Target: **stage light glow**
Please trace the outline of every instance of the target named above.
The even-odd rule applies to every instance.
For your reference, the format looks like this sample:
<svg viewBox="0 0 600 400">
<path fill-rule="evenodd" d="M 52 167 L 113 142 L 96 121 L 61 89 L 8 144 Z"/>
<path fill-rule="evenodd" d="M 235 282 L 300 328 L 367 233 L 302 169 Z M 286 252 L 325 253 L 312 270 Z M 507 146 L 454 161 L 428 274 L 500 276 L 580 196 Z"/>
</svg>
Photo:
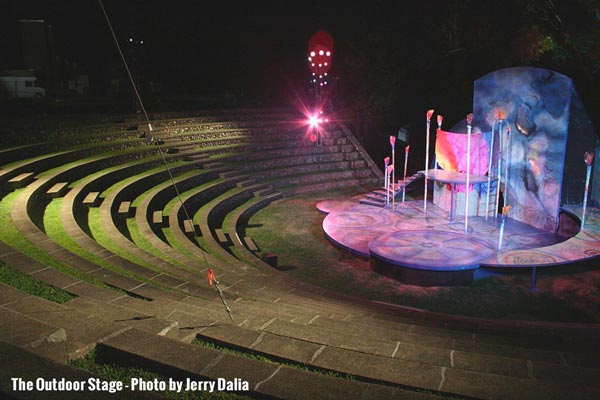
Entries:
<svg viewBox="0 0 600 400">
<path fill-rule="evenodd" d="M 314 51 L 311 51 L 310 56 L 313 57 L 316 55 Z"/>
<path fill-rule="evenodd" d="M 312 61 L 312 57 L 309 56 L 308 59 L 308 61 Z"/>
<path fill-rule="evenodd" d="M 325 61 L 324 66 L 327 66 L 329 64 L 326 62 Z"/>
<path fill-rule="evenodd" d="M 315 65 L 315 63 L 313 63 L 310 65 L 314 67 Z"/>
<path fill-rule="evenodd" d="M 331 52 L 329 51 L 327 51 L 326 54 L 326 56 L 329 56 L 327 57 L 331 56 Z"/>
<path fill-rule="evenodd" d="M 322 51 L 321 49 L 319 52 L 319 56 L 320 54 L 322 56 L 324 53 L 323 49 Z"/>
</svg>

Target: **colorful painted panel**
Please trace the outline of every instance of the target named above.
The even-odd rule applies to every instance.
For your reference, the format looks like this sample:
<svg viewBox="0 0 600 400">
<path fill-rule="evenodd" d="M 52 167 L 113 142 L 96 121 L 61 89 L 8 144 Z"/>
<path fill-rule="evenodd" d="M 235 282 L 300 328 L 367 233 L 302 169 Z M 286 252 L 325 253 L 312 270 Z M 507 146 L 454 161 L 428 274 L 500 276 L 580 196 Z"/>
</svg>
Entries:
<svg viewBox="0 0 600 400">
<path fill-rule="evenodd" d="M 569 123 L 569 112 L 573 87 L 571 79 L 556 72 L 535 68 L 508 68 L 491 73 L 475 81 L 474 98 L 474 124 L 480 128 L 482 132 L 489 132 L 499 117 L 503 117 L 509 124 L 511 129 L 509 145 L 502 155 L 502 164 L 508 162 L 509 170 L 508 186 L 504 189 L 507 194 L 507 205 L 512 206 L 508 216 L 541 229 L 554 232 L 557 228 L 566 145 Z"/>
<path fill-rule="evenodd" d="M 436 147 L 435 145 L 436 160 L 442 169 L 450 171 L 467 172 L 467 133 L 457 133 L 444 131 L 438 129 L 436 133 Z M 481 133 L 473 133 L 471 136 L 471 156 L 470 161 L 471 165 L 470 172 L 476 175 L 486 175 L 488 168 L 489 155 L 487 140 L 482 137 Z"/>
</svg>

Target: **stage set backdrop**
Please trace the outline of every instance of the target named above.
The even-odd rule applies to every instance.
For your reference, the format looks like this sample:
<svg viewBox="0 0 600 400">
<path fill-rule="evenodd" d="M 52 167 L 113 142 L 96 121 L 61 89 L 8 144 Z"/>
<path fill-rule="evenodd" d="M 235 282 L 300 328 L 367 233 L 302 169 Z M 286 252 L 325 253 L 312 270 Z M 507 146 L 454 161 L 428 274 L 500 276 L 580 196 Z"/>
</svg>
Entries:
<svg viewBox="0 0 600 400">
<path fill-rule="evenodd" d="M 550 70 L 527 67 L 501 69 L 484 76 L 474 82 L 473 119 L 474 130 L 480 131 L 489 144 L 493 125 L 501 114 L 510 126 L 510 149 L 504 152 L 502 163 L 508 162 L 509 171 L 507 204 L 512 206 L 508 216 L 515 219 L 544 230 L 556 232 L 561 205 L 582 204 L 587 165 L 584 160 L 584 152 L 595 150 L 597 135 L 591 122 L 584 110 L 571 79 L 564 75 Z M 592 195 L 591 204 L 599 202 Z"/>
</svg>

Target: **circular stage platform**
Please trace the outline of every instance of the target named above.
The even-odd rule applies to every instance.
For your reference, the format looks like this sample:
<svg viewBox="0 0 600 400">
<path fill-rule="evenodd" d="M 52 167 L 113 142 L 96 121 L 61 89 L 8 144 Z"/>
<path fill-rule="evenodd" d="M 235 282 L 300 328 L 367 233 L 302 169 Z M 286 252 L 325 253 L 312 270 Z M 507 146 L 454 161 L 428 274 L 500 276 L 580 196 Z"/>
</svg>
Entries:
<svg viewBox="0 0 600 400">
<path fill-rule="evenodd" d="M 588 208 L 585 229 L 570 238 L 540 230 L 518 221 L 507 218 L 500 245 L 500 222 L 494 218 L 470 217 L 468 234 L 464 235 L 464 219 L 458 216 L 452 223 L 447 212 L 432 204 L 428 204 L 427 216 L 423 213 L 423 201 L 397 202 L 394 209 L 361 204 L 358 198 L 340 200 L 326 200 L 317 204 L 317 208 L 327 215 L 323 222 L 323 228 L 327 237 L 338 245 L 360 256 L 370 258 L 373 270 L 407 283 L 429 286 L 438 285 L 466 285 L 472 282 L 475 270 L 479 268 L 535 268 L 574 263 L 600 255 L 600 213 L 598 209 Z M 581 214 L 579 209 L 567 209 L 574 216 Z"/>
</svg>

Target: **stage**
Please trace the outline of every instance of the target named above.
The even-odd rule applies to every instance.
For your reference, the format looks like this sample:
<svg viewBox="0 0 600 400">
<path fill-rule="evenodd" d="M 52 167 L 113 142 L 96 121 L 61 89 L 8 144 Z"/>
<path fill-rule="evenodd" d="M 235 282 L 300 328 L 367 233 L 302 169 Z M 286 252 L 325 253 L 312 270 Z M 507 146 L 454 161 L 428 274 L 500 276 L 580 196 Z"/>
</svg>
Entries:
<svg viewBox="0 0 600 400">
<path fill-rule="evenodd" d="M 504 269 L 548 267 L 577 263 L 600 255 L 600 210 L 588 207 L 585 228 L 571 237 L 551 233 L 510 218 L 506 219 L 501 245 L 499 250 L 500 219 L 469 216 L 468 234 L 464 235 L 464 217 L 456 217 L 452 222 L 448 212 L 431 203 L 427 204 L 427 215 L 423 210 L 423 201 L 396 202 L 394 211 L 389 207 L 378 207 L 359 203 L 363 196 L 348 199 L 338 199 L 322 201 L 316 207 L 327 215 L 323 222 L 323 228 L 327 237 L 336 244 L 361 257 L 369 258 L 375 271 L 407 283 L 429 286 L 438 285 L 467 285 L 471 283 L 478 269 Z M 561 224 L 579 225 L 580 208 L 563 208 Z"/>
</svg>

